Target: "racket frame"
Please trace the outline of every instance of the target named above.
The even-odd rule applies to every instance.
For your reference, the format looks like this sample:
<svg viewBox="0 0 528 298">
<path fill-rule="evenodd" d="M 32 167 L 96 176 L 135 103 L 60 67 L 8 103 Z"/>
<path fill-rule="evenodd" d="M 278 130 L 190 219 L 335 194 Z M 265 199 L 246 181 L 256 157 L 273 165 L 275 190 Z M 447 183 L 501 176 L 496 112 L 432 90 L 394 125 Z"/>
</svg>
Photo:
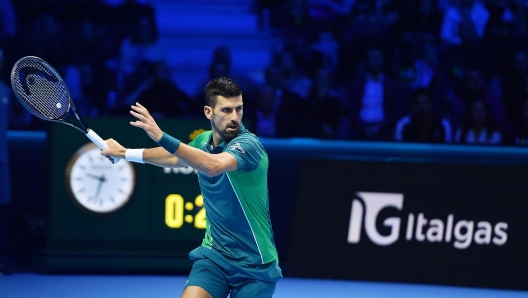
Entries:
<svg viewBox="0 0 528 298">
<path fill-rule="evenodd" d="M 33 56 L 27 56 L 18 60 L 14 65 L 11 72 L 11 85 L 16 98 L 31 114 L 43 120 L 65 124 L 78 130 L 84 134 L 102 150 L 106 149 L 109 145 L 101 138 L 92 130 L 88 126 L 78 114 L 74 103 L 72 99 L 68 88 L 65 82 L 58 72 L 48 63 L 39 57 Z M 19 93 L 18 89 L 15 88 L 16 82 L 16 74 L 18 69 L 18 65 L 27 60 L 36 60 L 45 66 L 48 71 L 52 72 L 54 76 L 58 79 L 58 83 L 64 88 L 68 101 L 68 106 L 60 117 L 54 118 L 46 117 L 39 113 L 35 112 L 33 108 L 29 106 Z M 71 109 L 80 126 L 67 121 L 65 119 Z M 116 163 L 121 159 L 107 156 L 112 163 Z"/>
</svg>

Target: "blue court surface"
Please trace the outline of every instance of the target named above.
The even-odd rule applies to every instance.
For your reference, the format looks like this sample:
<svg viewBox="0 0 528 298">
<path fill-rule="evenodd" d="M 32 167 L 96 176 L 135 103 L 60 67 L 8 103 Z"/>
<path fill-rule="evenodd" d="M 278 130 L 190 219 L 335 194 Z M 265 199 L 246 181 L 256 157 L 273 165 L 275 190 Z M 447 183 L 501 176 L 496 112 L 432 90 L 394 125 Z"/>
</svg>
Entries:
<svg viewBox="0 0 528 298">
<path fill-rule="evenodd" d="M 0 298 L 24 298 L 28 297 L 49 298 L 65 297 L 80 298 L 110 298 L 126 297 L 135 298 L 179 297 L 186 280 L 185 276 L 129 275 L 46 275 L 26 273 L 19 273 L 8 276 L 0 276 Z M 298 298 L 365 297 L 448 297 L 452 298 L 461 297 L 477 297 L 481 298 L 492 297 L 508 298 L 528 297 L 528 291 L 517 291 L 425 285 L 419 285 L 387 283 L 326 280 L 291 278 L 285 278 L 278 283 L 274 298 Z"/>
</svg>

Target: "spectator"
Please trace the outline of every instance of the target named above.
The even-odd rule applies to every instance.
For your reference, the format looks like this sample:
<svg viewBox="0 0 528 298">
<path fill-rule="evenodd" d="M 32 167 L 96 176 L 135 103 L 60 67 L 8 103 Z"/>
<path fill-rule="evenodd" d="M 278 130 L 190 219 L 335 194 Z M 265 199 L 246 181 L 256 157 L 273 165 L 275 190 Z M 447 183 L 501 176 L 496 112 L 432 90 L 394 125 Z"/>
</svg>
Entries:
<svg viewBox="0 0 528 298">
<path fill-rule="evenodd" d="M 133 32 L 122 41 L 120 52 L 120 70 L 126 74 L 129 74 L 135 71 L 140 63 L 147 61 L 153 62 L 154 61 L 165 60 L 166 56 L 166 49 L 164 44 L 159 39 L 158 30 L 156 25 L 149 17 L 142 17 L 135 26 L 137 26 Z"/>
<path fill-rule="evenodd" d="M 452 129 L 449 121 L 435 114 L 433 107 L 433 98 L 431 93 L 428 89 L 422 88 L 418 88 L 413 91 L 412 97 L 413 111 L 408 115 L 404 117 L 397 122 L 394 137 L 396 141 L 428 143 L 452 143 Z"/>
<path fill-rule="evenodd" d="M 479 144 L 498 145 L 502 143 L 502 133 L 498 130 L 493 118 L 490 107 L 487 101 L 480 99 L 476 99 L 470 103 L 467 107 L 463 124 L 457 131 L 455 136 L 455 140 L 457 143 L 468 144 Z"/>
<path fill-rule="evenodd" d="M 107 112 L 107 98 L 111 92 L 115 92 L 116 78 L 112 70 L 108 68 L 106 63 L 110 58 L 107 54 L 107 47 L 105 47 L 105 31 L 91 21 L 81 21 L 79 31 L 76 35 L 76 40 L 70 45 L 72 56 L 68 59 L 69 64 L 64 78 L 68 85 L 73 100 L 80 99 L 75 102 L 80 103 L 76 106 L 84 114 L 94 117 Z"/>
<path fill-rule="evenodd" d="M 453 0 L 451 7 L 446 10 L 441 27 L 441 39 L 452 45 L 461 45 L 464 41 L 471 42 L 484 37 L 486 26 L 490 16 L 490 13 L 482 2 L 478 0 Z"/>
<path fill-rule="evenodd" d="M 346 24 L 340 39 L 341 43 L 339 53 L 340 68 L 339 69 L 339 75 L 348 78 L 356 73 L 351 72 L 360 61 L 356 60 L 359 56 L 355 53 L 362 53 L 367 52 L 373 45 L 383 51 L 394 51 L 395 46 L 398 36 L 396 33 L 396 26 L 400 18 L 398 10 L 396 5 L 396 1 L 390 0 L 356 0 L 351 16 L 348 18 L 348 24 Z M 385 57 L 390 59 L 392 55 Z"/>
<path fill-rule="evenodd" d="M 275 104 L 277 103 L 276 94 L 273 86 L 267 84 L 263 84 L 259 89 L 257 96 L 256 106 L 254 113 L 250 113 L 250 118 L 253 123 L 254 131 L 257 136 L 266 137 L 277 137 L 277 114 L 278 106 Z"/>
<path fill-rule="evenodd" d="M 228 77 L 234 80 L 244 91 L 244 97 L 247 103 L 254 104 L 253 100 L 257 91 L 256 91 L 258 87 L 254 80 L 247 75 L 233 68 L 232 57 L 231 50 L 226 46 L 221 45 L 213 49 L 212 58 L 208 70 L 208 74 L 202 79 L 202 83 L 197 85 L 201 87 L 195 92 L 194 97 L 198 99 L 197 101 L 201 105 L 204 99 L 204 94 L 205 90 L 202 86 L 206 86 L 209 81 L 214 78 L 224 77 Z"/>
<path fill-rule="evenodd" d="M 403 116 L 408 104 L 405 93 L 395 78 L 384 70 L 384 56 L 381 50 L 372 47 L 367 53 L 366 58 L 366 72 L 356 77 L 346 84 L 346 109 L 350 112 L 351 134 L 351 139 L 374 140 L 390 140 L 394 131 L 395 122 Z"/>
<path fill-rule="evenodd" d="M 346 117 L 346 113 L 336 91 L 333 73 L 326 69 L 322 69 L 317 73 L 315 82 L 311 89 L 307 99 L 309 111 L 308 118 L 300 121 L 307 123 L 308 129 L 306 137 L 310 137 L 324 139 L 335 139 L 346 138 L 348 132 L 347 129 L 348 122 Z"/>
<path fill-rule="evenodd" d="M 335 39 L 332 33 L 328 31 L 323 31 L 319 33 L 319 37 L 317 42 L 310 45 L 311 54 L 318 57 L 318 59 L 312 59 L 318 61 L 317 65 L 312 65 L 313 68 L 318 69 L 323 68 L 332 71 L 337 68 L 338 60 L 338 50 L 339 44 Z M 314 64 L 314 61 L 311 62 Z"/>
<path fill-rule="evenodd" d="M 56 68 L 59 69 L 66 64 L 64 59 L 66 51 L 63 37 L 64 31 L 61 25 L 53 15 L 49 13 L 44 13 L 35 22 L 31 37 L 30 52 L 35 56 L 41 57 Z"/>
<path fill-rule="evenodd" d="M 311 88 L 313 83 L 311 79 L 305 74 L 305 70 L 302 63 L 299 55 L 297 55 L 290 51 L 283 51 L 277 55 L 277 60 L 283 70 L 285 82 L 284 83 L 284 87 L 288 89 L 291 92 L 297 95 L 303 99 L 306 99 Z"/>
<path fill-rule="evenodd" d="M 158 61 L 151 65 L 151 75 L 147 78 L 130 94 L 126 98 L 126 105 L 127 107 L 137 102 L 149 107 L 149 112 L 156 117 L 188 117 L 189 108 L 191 103 L 189 96 L 180 89 L 171 79 L 171 70 L 168 64 L 164 61 Z"/>
<path fill-rule="evenodd" d="M 270 9 L 270 23 L 275 35 L 279 36 L 288 47 L 297 47 L 305 44 L 312 39 L 313 34 L 313 25 L 311 20 L 308 2 L 304 0 L 289 0 L 279 4 L 267 4 Z"/>
<path fill-rule="evenodd" d="M 419 45 L 419 50 L 411 67 L 407 69 L 400 67 L 400 77 L 408 77 L 408 85 L 411 90 L 425 88 L 430 90 L 433 101 L 433 108 L 438 115 L 449 116 L 451 112 L 451 103 L 454 99 L 454 89 L 447 70 L 441 62 L 437 49 L 436 44 L 432 42 L 427 41 Z"/>
<path fill-rule="evenodd" d="M 343 23 L 352 13 L 356 0 L 344 0 L 340 1 L 330 0 L 308 0 L 309 10 L 311 21 L 314 25 L 314 30 L 316 34 L 322 31 L 327 31 L 333 34 L 338 34 L 342 31 Z"/>
<path fill-rule="evenodd" d="M 279 65 L 275 64 L 271 64 L 265 69 L 266 84 L 270 85 L 273 89 L 275 96 L 274 111 L 276 111 L 276 137 L 294 137 L 305 136 L 306 127 L 304 125 L 301 121 L 292 120 L 292 115 L 302 118 L 308 111 L 306 102 L 298 95 L 290 91 L 285 85 L 285 80 L 284 69 Z"/>
<path fill-rule="evenodd" d="M 489 20 L 490 14 L 483 2 L 479 0 L 453 0 L 451 6 L 445 11 L 443 21 L 441 27 L 440 38 L 443 42 L 444 46 L 444 50 L 447 62 L 454 65 L 461 64 L 465 67 L 477 65 L 481 66 L 485 74 L 489 75 L 493 65 L 489 63 L 492 51 L 485 46 L 486 34 L 486 28 Z"/>
<path fill-rule="evenodd" d="M 512 50 L 518 49 L 526 45 L 528 11 L 524 1 L 514 0 L 506 1 L 489 1 L 486 3 L 490 13 L 490 19 L 488 23 L 486 36 L 485 45 L 490 51 L 495 74 L 502 76 L 509 71 L 508 67 L 504 67 L 505 65 L 509 66 L 511 57 L 515 54 Z"/>
<path fill-rule="evenodd" d="M 486 80 L 481 70 L 476 68 L 469 68 L 465 75 L 464 85 L 460 87 L 456 98 L 453 102 L 453 121 L 458 128 L 465 117 L 464 112 L 467 105 L 478 99 L 484 100 L 491 106 L 489 111 L 501 130 L 505 130 L 509 125 L 506 113 L 506 109 L 501 99 L 500 92 L 494 88 L 493 84 Z"/>
</svg>

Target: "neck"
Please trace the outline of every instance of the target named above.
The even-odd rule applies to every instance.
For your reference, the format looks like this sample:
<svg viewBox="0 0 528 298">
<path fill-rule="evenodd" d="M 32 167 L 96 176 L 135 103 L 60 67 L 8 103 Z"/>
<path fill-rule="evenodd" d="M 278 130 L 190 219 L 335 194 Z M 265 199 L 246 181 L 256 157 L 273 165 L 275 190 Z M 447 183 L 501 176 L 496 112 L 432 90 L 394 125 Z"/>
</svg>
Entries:
<svg viewBox="0 0 528 298">
<path fill-rule="evenodd" d="M 218 131 L 214 130 L 213 131 L 212 138 L 213 146 L 215 147 L 222 143 L 225 139 Z"/>
</svg>

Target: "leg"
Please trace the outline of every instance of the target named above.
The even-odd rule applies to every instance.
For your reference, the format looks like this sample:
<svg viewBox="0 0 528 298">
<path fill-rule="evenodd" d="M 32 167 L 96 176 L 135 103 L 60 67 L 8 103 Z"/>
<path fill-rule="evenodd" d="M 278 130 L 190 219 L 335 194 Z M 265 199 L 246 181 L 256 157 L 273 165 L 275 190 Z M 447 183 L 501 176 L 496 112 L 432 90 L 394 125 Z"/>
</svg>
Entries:
<svg viewBox="0 0 528 298">
<path fill-rule="evenodd" d="M 194 262 L 188 281 L 187 281 L 185 289 L 182 294 L 182 298 L 224 298 L 228 296 L 229 292 L 229 285 L 227 280 L 220 269 L 208 259 L 199 259 Z"/>
<path fill-rule="evenodd" d="M 251 298 L 255 297 L 264 298 L 271 298 L 275 290 L 276 282 L 267 282 L 256 280 L 248 280 L 238 285 L 238 286 L 231 291 L 230 298 Z"/>
<path fill-rule="evenodd" d="M 206 290 L 198 286 L 189 286 L 187 287 L 186 287 L 182 294 L 181 298 L 213 298 L 213 296 L 209 294 Z"/>
</svg>

